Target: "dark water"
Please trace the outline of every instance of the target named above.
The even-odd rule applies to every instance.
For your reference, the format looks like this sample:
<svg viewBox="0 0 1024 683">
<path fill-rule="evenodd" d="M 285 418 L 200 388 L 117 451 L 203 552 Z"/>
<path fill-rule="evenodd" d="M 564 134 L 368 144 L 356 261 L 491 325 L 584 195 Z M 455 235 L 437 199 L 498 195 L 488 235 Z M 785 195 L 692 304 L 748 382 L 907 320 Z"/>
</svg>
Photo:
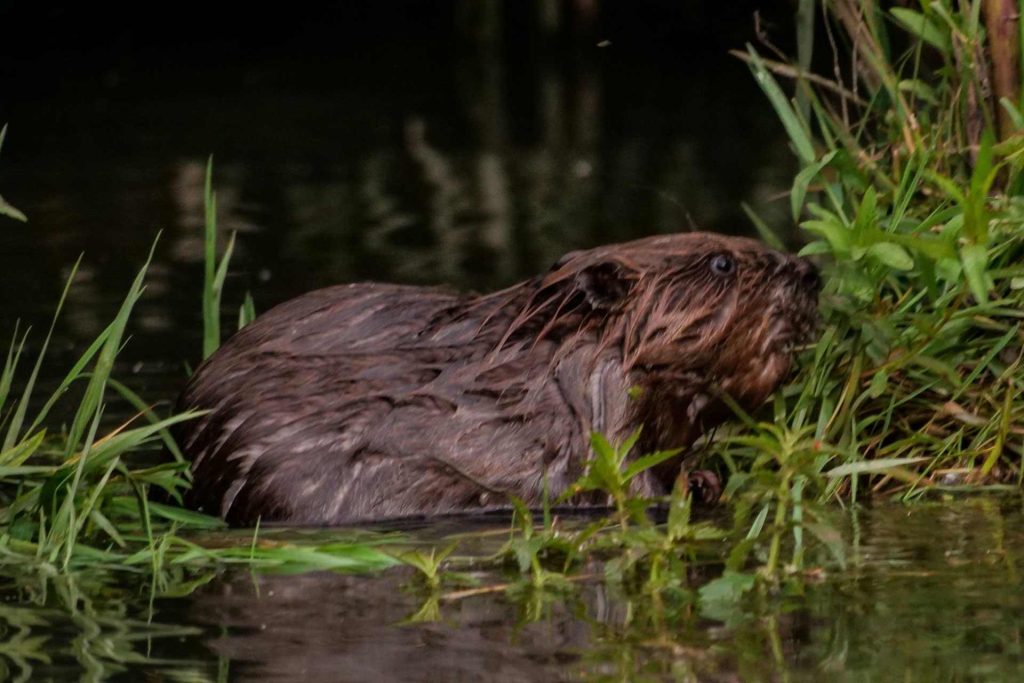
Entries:
<svg viewBox="0 0 1024 683">
<path fill-rule="evenodd" d="M 1021 570 L 1024 559 L 1024 516 L 1020 505 L 976 500 L 913 507 L 887 506 L 850 512 L 842 527 L 847 541 L 847 568 L 829 564 L 799 592 L 753 595 L 731 614 L 701 612 L 684 593 L 657 601 L 600 583 L 581 583 L 572 592 L 539 594 L 505 585 L 516 576 L 485 573 L 475 577 L 496 590 L 458 597 L 458 588 L 445 588 L 437 603 L 401 569 L 370 578 L 326 573 L 254 576 L 243 572 L 219 574 L 184 597 L 150 599 L 151 588 L 90 584 L 90 577 L 38 577 L 15 588 L 6 579 L 0 609 L 0 669 L 12 679 L 59 680 L 85 675 L 87 679 L 343 681 L 1014 681 L 1024 672 Z M 717 572 L 716 567 L 695 567 L 690 573 L 693 590 Z"/>
<path fill-rule="evenodd" d="M 771 200 L 788 187 L 792 162 L 783 133 L 745 66 L 726 52 L 755 38 L 754 11 L 763 4 L 781 18 L 775 28 L 784 40 L 790 9 L 759 2 L 707 3 L 463 2 L 298 3 L 287 16 L 256 8 L 245 14 L 186 4 L 157 25 L 108 10 L 71 5 L 49 12 L 16 2 L 0 20 L 18 29 L 0 49 L 0 72 L 5 82 L 0 117 L 11 126 L 0 161 L 0 193 L 31 218 L 26 226 L 3 219 L 0 235 L 0 331 L 11 330 L 16 318 L 43 325 L 57 299 L 67 270 L 81 252 L 84 258 L 59 335 L 58 352 L 79 348 L 106 325 L 159 230 L 162 235 L 124 359 L 137 389 L 155 400 L 174 393 L 184 375 L 181 362 L 197 360 L 200 334 L 202 187 L 206 158 L 213 153 L 220 228 L 240 234 L 225 299 L 229 316 L 250 290 L 259 310 L 313 287 L 370 278 L 490 290 L 543 270 L 565 251 L 657 233 L 699 228 L 734 233 L 752 229 L 739 204 L 745 201 L 785 230 L 785 200 Z"/>
<path fill-rule="evenodd" d="M 0 193 L 30 216 L 27 226 L 0 219 L 0 333 L 9 334 L 16 320 L 44 326 L 72 262 L 85 252 L 42 382 L 53 384 L 70 360 L 109 321 L 159 230 L 163 232 L 117 375 L 152 401 L 172 399 L 200 348 L 202 182 L 207 155 L 214 153 L 220 226 L 240 236 L 226 295 L 228 318 L 250 290 L 259 310 L 313 287 L 360 278 L 497 288 L 545 268 L 566 250 L 656 233 L 692 229 L 750 232 L 740 204 L 745 201 L 777 228 L 787 230 L 785 191 L 793 169 L 782 131 L 744 67 L 725 52 L 755 38 L 753 9 L 784 45 L 791 8 L 787 3 L 464 2 L 300 4 L 273 10 L 175 6 L 157 21 L 101 8 L 0 3 L 5 38 L 0 47 L 0 115 L 11 127 L 0 161 Z M 831 567 L 801 595 L 757 595 L 735 615 L 703 614 L 685 599 L 658 605 L 599 583 L 583 583 L 568 596 L 499 590 L 430 605 L 401 569 L 378 576 L 221 574 L 130 580 L 113 575 L 5 576 L 0 594 L 0 679 L 466 681 L 579 680 L 1017 680 L 1021 662 L 1021 510 L 992 502 L 969 501 L 933 507 L 860 510 L 846 520 L 849 567 Z M 694 567 L 691 589 L 715 575 L 713 567 Z M 516 577 L 483 574 L 484 584 L 504 584 Z"/>
</svg>

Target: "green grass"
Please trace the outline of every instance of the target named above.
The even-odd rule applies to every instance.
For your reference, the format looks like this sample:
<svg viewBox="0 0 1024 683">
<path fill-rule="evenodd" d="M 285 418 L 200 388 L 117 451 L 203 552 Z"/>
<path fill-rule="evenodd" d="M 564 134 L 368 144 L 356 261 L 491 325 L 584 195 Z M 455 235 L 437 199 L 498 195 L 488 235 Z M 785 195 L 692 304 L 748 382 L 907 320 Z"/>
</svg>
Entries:
<svg viewBox="0 0 1024 683">
<path fill-rule="evenodd" d="M 1024 238 L 1020 167 L 1024 136 L 1019 125 L 997 141 L 995 104 L 970 99 L 984 66 L 951 53 L 956 44 L 984 56 L 984 31 L 973 9 L 957 10 L 942 2 L 930 4 L 924 14 L 896 8 L 887 16 L 855 12 L 838 23 L 868 27 L 857 49 L 866 54 L 857 106 L 837 108 L 833 91 L 804 81 L 800 86 L 814 115 L 808 122 L 784 95 L 766 63 L 750 48 L 746 54 L 750 68 L 784 123 L 803 166 L 791 191 L 793 213 L 811 241 L 802 252 L 819 255 L 826 267 L 825 335 L 807 359 L 805 372 L 780 400 L 772 421 L 795 432 L 811 426 L 815 440 L 832 445 L 851 474 L 859 461 L 899 460 L 904 467 L 886 475 L 868 474 L 828 490 L 860 496 L 866 487 L 908 498 L 942 487 L 944 470 L 962 470 L 959 480 L 979 486 L 1021 483 L 1019 424 L 1024 408 L 1017 395 L 1021 379 L 1021 320 L 1024 315 Z M 910 42 L 902 54 L 890 54 L 886 45 Z M 986 124 L 976 132 L 968 125 L 974 118 Z M 1015 110 L 1018 104 L 1004 100 L 1000 104 Z M 905 30 L 899 41 L 889 34 Z"/>
<path fill-rule="evenodd" d="M 790 568 L 800 567 L 806 532 L 838 551 L 824 504 L 884 496 L 906 500 L 968 492 L 1018 492 L 1024 479 L 1022 333 L 1024 313 L 1024 179 L 1020 176 L 1024 136 L 1019 90 L 998 100 L 980 97 L 995 46 L 986 40 L 982 3 L 954 5 L 944 1 L 922 5 L 923 12 L 898 7 L 886 13 L 870 2 L 845 2 L 828 5 L 829 39 L 847 41 L 834 57 L 835 71 L 827 76 L 807 73 L 807 60 L 791 65 L 766 60 L 751 46 L 736 55 L 745 61 L 782 123 L 801 166 L 790 191 L 790 208 L 808 242 L 801 252 L 816 257 L 824 267 L 826 287 L 822 299 L 823 335 L 804 355 L 801 375 L 777 395 L 768 414 L 710 445 L 730 473 L 727 495 L 734 505 L 737 527 L 769 544 L 762 568 L 771 575 L 780 570 L 780 536 L 789 535 Z M 794 80 L 798 97 L 787 96 L 776 76 Z M 838 64 L 851 51 L 859 58 L 852 70 Z M 997 127 L 1000 109 L 1010 113 L 1011 127 Z M 768 230 L 754 215 L 757 229 Z M 814 30 L 804 21 L 800 31 Z"/>
</svg>

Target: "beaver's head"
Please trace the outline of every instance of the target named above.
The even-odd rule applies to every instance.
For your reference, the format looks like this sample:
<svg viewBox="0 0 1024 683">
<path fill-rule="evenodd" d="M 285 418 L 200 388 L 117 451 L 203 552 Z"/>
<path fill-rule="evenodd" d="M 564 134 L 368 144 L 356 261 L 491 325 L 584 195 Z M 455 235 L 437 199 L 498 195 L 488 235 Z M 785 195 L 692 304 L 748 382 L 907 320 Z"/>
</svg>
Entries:
<svg viewBox="0 0 1024 683">
<path fill-rule="evenodd" d="M 709 399 L 707 391 L 723 390 L 749 410 L 763 402 L 790 373 L 793 347 L 811 340 L 816 324 L 820 280 L 815 266 L 806 259 L 772 250 L 756 240 L 705 233 L 690 233 L 655 237 L 568 254 L 542 279 L 533 305 L 553 311 L 555 305 L 561 310 L 552 320 L 575 318 L 575 330 L 595 332 L 600 344 L 621 345 L 624 365 L 641 388 L 651 388 L 651 399 L 662 405 L 647 407 L 657 413 L 671 410 L 666 401 L 693 413 L 700 412 Z M 564 339 L 572 343 L 571 331 Z"/>
</svg>

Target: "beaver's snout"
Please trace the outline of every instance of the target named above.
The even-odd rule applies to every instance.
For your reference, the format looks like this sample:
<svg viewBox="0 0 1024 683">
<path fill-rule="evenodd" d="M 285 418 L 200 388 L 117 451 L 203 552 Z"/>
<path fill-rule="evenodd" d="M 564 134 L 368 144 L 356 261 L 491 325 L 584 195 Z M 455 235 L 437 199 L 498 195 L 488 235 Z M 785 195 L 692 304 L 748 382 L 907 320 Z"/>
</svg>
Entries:
<svg viewBox="0 0 1024 683">
<path fill-rule="evenodd" d="M 822 283 L 819 271 L 816 265 L 808 258 L 795 255 L 772 252 L 771 253 L 777 264 L 774 270 L 774 276 L 787 276 L 792 286 L 798 291 L 816 296 L 821 291 Z"/>
<path fill-rule="evenodd" d="M 819 294 L 822 286 L 822 282 L 819 271 L 815 264 L 805 257 L 789 256 L 793 269 L 799 282 L 799 287 L 807 292 L 811 292 L 815 295 Z"/>
<path fill-rule="evenodd" d="M 820 319 L 817 305 L 817 301 L 822 289 L 822 280 L 817 266 L 811 261 L 804 257 L 790 256 L 796 297 L 802 301 L 795 313 L 791 314 L 795 328 L 795 343 L 804 344 L 811 342 L 816 337 L 820 324 Z"/>
</svg>

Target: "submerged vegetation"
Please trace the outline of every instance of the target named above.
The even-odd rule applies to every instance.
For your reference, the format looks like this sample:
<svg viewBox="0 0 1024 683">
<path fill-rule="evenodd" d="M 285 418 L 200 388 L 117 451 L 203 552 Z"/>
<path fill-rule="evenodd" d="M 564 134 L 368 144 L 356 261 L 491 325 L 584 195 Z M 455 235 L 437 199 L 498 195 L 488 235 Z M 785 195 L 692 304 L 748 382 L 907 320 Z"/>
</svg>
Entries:
<svg viewBox="0 0 1024 683">
<path fill-rule="evenodd" d="M 1024 369 L 1024 162 L 1024 126 L 1018 18 L 1001 15 L 1002 3 L 939 1 L 884 11 L 871 2 L 836 0 L 822 4 L 801 0 L 797 63 L 765 54 L 770 44 L 738 52 L 777 111 L 801 166 L 789 194 L 791 212 L 806 237 L 803 253 L 819 257 L 825 273 L 822 340 L 804 352 L 801 374 L 757 415 L 745 415 L 706 443 L 706 462 L 725 471 L 731 523 L 695 521 L 690 496 L 682 482 L 667 501 L 635 500 L 626 495 L 628 480 L 667 455 L 632 453 L 633 441 L 613 445 L 594 435 L 594 464 L 577 488 L 607 492 L 611 511 L 606 519 L 560 519 L 556 503 L 534 512 L 514 500 L 514 520 L 506 542 L 484 556 L 461 552 L 460 538 L 432 550 L 400 536 L 365 532 L 285 538 L 255 530 L 244 534 L 219 532 L 222 522 L 178 506 L 190 475 L 167 429 L 192 414 L 161 416 L 112 374 L 134 306 L 143 291 L 147 265 L 141 268 L 115 318 L 78 359 L 50 395 L 39 397 L 36 385 L 53 326 L 25 376 L 27 330 L 16 329 L 0 375 L 0 559 L 4 575 L 41 577 L 95 570 L 140 576 L 153 595 L 187 593 L 229 564 L 278 571 L 331 570 L 364 571 L 404 564 L 413 568 L 425 604 L 410 620 L 437 620 L 443 604 L 501 590 L 539 619 L 550 597 L 571 594 L 579 584 L 601 581 L 643 602 L 643 616 L 664 627 L 699 605 L 702 615 L 728 620 L 735 605 L 753 595 L 761 607 L 774 596 L 800 594 L 802 583 L 826 564 L 845 563 L 844 542 L 833 520 L 836 508 L 874 495 L 910 500 L 969 491 L 1018 491 L 1024 481 Z M 207 168 L 203 358 L 220 342 L 221 298 L 234 238 L 217 259 L 216 200 Z M 113 394 L 135 406 L 138 415 L 121 425 L 108 425 L 104 407 Z M 67 427 L 55 430 L 50 409 L 73 395 L 80 400 Z M 692 570 L 712 566 L 716 578 L 695 590 Z M 504 570 L 509 581 L 482 583 L 480 567 Z M 750 214 L 766 241 L 781 243 L 752 210 Z M 250 298 L 238 313 L 239 326 L 254 317 Z M 823 73 L 815 72 L 814 52 L 831 55 Z M 778 633 L 767 630 L 772 653 L 779 653 Z M 24 218 L 1 199 L 0 213 Z"/>
</svg>

